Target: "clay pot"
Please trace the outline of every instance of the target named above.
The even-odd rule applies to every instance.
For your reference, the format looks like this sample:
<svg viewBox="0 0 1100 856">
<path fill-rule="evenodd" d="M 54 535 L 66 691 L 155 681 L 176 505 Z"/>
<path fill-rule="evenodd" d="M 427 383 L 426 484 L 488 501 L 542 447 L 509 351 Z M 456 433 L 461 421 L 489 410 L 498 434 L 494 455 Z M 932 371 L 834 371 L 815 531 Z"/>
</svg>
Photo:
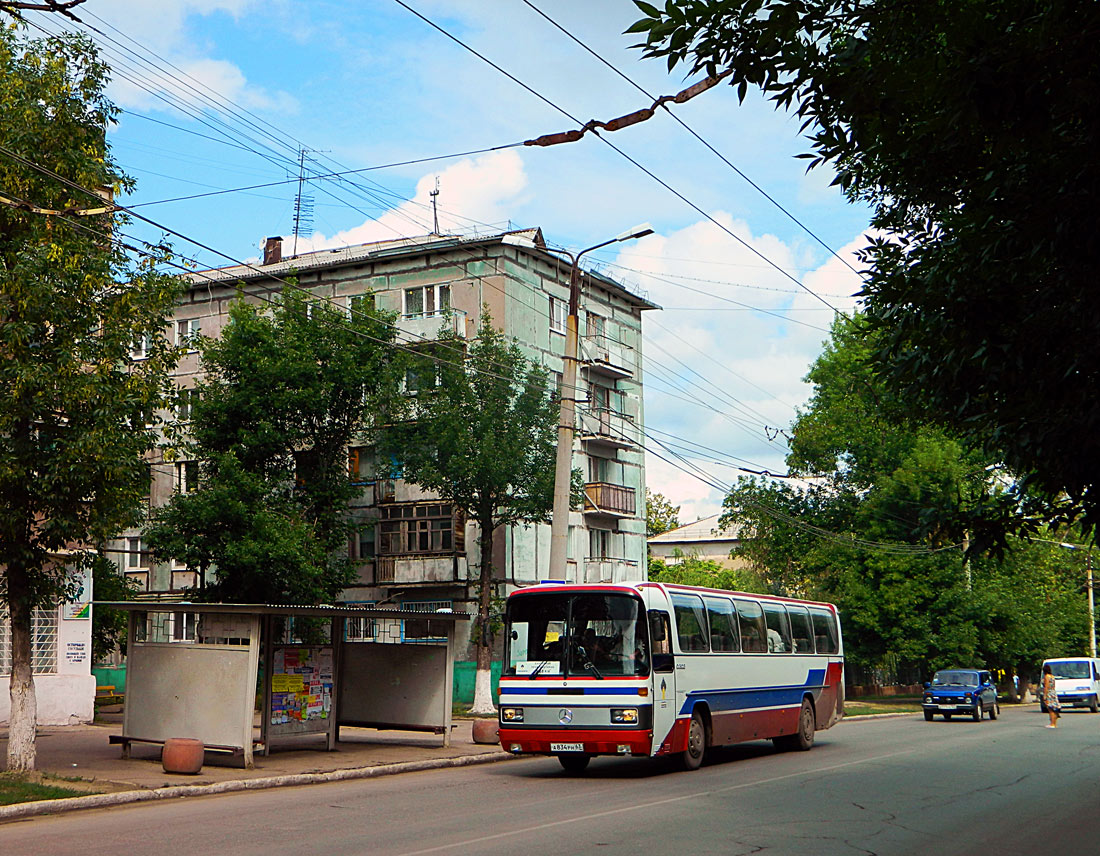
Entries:
<svg viewBox="0 0 1100 856">
<path fill-rule="evenodd" d="M 494 719 L 482 718 L 484 719 L 474 719 L 472 725 L 473 742 L 476 744 L 494 744 L 499 742 L 498 731 L 498 721 Z"/>
<path fill-rule="evenodd" d="M 162 765 L 165 772 L 183 774 L 196 774 L 201 771 L 203 764 L 205 747 L 201 740 L 190 738 L 167 738 L 164 743 L 162 753 Z"/>
</svg>

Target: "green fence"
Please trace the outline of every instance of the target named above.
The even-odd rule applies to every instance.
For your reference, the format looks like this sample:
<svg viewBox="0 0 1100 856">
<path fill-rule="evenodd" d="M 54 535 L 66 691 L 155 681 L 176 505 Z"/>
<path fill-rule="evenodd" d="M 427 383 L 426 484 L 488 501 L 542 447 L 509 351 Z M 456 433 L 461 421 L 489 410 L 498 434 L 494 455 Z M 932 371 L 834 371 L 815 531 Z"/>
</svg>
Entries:
<svg viewBox="0 0 1100 856">
<path fill-rule="evenodd" d="M 474 695 L 476 666 L 475 661 L 456 661 L 454 665 L 453 698 L 454 703 L 472 704 Z M 122 666 L 118 668 L 97 667 L 91 670 L 96 679 L 97 686 L 114 686 L 117 694 L 125 693 L 126 677 L 126 667 Z M 491 669 L 493 699 L 497 701 L 499 691 L 498 687 L 501 667 L 500 662 L 493 662 Z"/>
<path fill-rule="evenodd" d="M 476 665 L 476 661 L 456 661 L 454 665 L 453 696 L 453 703 L 471 704 L 474 698 Z M 491 665 L 491 675 L 493 699 L 495 704 L 499 694 L 498 686 L 501 668 L 501 663 L 494 661 Z"/>
</svg>

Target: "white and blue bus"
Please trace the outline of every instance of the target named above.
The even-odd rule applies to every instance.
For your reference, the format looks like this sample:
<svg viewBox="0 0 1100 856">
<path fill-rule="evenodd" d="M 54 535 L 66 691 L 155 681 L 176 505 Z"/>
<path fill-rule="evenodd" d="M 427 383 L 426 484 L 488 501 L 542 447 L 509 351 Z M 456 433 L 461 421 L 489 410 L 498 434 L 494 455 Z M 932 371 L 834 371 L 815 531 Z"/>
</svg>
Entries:
<svg viewBox="0 0 1100 856">
<path fill-rule="evenodd" d="M 581 585 L 546 583 L 513 592 L 507 602 L 503 667 L 500 682 L 500 736 L 502 747 L 510 753 L 555 755 L 568 772 L 582 772 L 594 755 L 651 756 L 679 754 L 686 769 L 698 769 L 708 747 L 769 738 L 780 748 L 810 749 L 817 731 L 829 728 L 842 718 L 844 701 L 843 648 L 837 610 L 832 604 L 685 586 L 643 582 L 622 584 Z"/>
</svg>

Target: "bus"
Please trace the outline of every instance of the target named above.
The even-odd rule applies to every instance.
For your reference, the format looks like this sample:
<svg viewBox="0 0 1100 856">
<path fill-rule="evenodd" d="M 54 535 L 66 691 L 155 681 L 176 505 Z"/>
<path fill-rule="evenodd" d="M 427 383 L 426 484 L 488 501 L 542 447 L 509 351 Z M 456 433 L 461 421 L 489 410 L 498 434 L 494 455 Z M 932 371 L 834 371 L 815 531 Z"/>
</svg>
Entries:
<svg viewBox="0 0 1100 856">
<path fill-rule="evenodd" d="M 828 603 L 650 582 L 615 584 L 542 583 L 512 592 L 506 605 L 503 665 L 499 686 L 499 736 L 503 750 L 515 754 L 555 755 L 568 773 L 581 773 L 593 756 L 678 756 L 685 769 L 698 769 L 708 748 L 770 738 L 778 749 L 810 750 L 817 731 L 831 727 L 844 715 L 843 642 L 836 607 Z"/>
</svg>

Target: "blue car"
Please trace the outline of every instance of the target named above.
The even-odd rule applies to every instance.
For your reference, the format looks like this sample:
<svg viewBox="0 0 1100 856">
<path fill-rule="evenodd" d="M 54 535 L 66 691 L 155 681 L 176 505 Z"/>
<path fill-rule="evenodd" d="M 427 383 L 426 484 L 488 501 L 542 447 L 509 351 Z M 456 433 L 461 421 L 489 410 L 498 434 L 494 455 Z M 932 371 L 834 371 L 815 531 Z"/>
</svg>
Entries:
<svg viewBox="0 0 1100 856">
<path fill-rule="evenodd" d="M 990 719 L 994 721 L 999 713 L 999 707 L 996 688 L 989 671 L 976 669 L 947 669 L 936 672 L 931 682 L 924 684 L 922 703 L 925 721 L 932 721 L 936 714 L 942 715 L 945 720 L 950 720 L 955 715 L 967 715 L 979 723 L 987 712 Z"/>
</svg>

